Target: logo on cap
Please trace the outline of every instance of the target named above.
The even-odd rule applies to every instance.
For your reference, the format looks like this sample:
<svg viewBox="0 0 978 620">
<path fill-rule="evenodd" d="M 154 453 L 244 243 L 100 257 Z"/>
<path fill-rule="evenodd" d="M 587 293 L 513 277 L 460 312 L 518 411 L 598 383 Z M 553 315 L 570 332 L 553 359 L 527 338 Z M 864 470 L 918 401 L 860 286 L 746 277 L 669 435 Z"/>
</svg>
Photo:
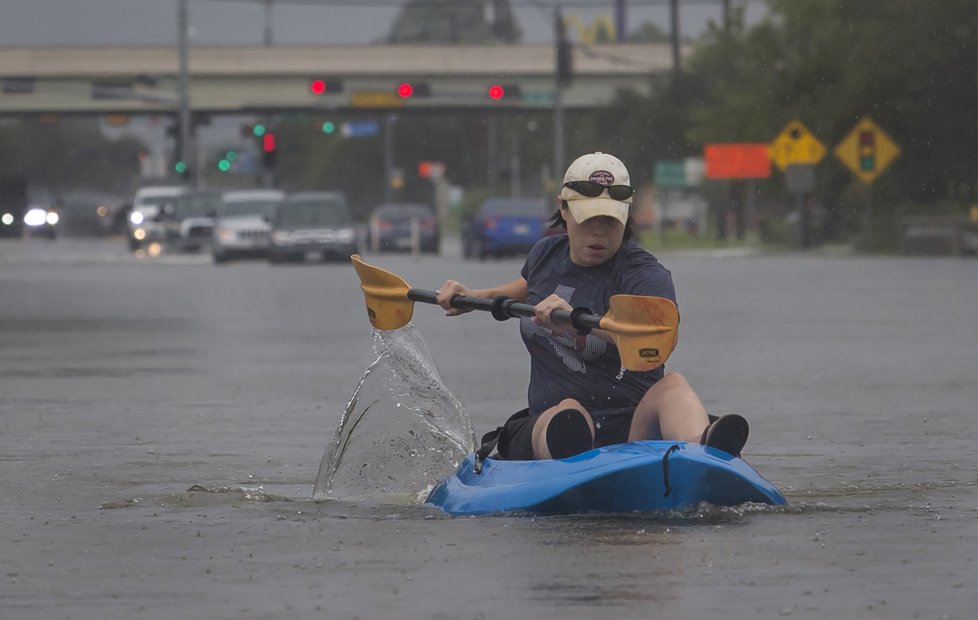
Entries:
<svg viewBox="0 0 978 620">
<path fill-rule="evenodd" d="M 588 180 L 602 185 L 609 186 L 613 184 L 615 177 L 611 172 L 604 170 L 598 170 L 591 173 Z"/>
</svg>

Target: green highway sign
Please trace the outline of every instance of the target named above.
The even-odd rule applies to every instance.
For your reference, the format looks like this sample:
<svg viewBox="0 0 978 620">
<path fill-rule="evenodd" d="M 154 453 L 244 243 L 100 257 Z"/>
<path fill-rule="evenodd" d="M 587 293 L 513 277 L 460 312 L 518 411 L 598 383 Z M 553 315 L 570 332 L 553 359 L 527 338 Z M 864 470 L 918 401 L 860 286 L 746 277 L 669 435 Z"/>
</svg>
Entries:
<svg viewBox="0 0 978 620">
<path fill-rule="evenodd" d="M 554 100 L 553 91 L 548 89 L 540 90 L 531 90 L 527 89 L 522 91 L 522 99 L 525 103 L 548 104 L 552 104 Z"/>
</svg>

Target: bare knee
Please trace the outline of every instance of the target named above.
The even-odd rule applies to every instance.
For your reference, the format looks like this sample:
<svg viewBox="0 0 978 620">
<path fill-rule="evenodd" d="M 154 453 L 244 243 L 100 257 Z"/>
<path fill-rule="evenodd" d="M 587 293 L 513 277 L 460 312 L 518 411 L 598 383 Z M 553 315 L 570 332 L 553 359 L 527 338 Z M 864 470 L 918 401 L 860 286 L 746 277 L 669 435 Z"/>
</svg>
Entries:
<svg viewBox="0 0 978 620">
<path fill-rule="evenodd" d="M 678 373 L 670 372 L 650 388 L 636 409 L 629 436 L 629 440 L 662 437 L 660 438 L 692 441 L 699 437 L 708 421 L 707 413 L 699 398 L 684 376 Z"/>
<path fill-rule="evenodd" d="M 686 390 L 692 390 L 691 386 L 684 376 L 676 372 L 668 372 L 652 387 L 661 391 Z"/>
<path fill-rule="evenodd" d="M 593 445 L 594 429 L 592 419 L 582 404 L 575 399 L 567 398 L 542 413 L 536 421 L 532 430 L 531 439 L 534 456 L 538 459 L 548 459 L 565 450 L 568 446 L 554 446 L 550 445 L 556 439 L 549 430 L 556 415 L 567 410 L 574 410 L 580 413 L 581 418 L 587 423 L 587 431 L 578 432 L 580 436 L 570 444 L 572 445 L 580 443 L 579 449 L 570 449 L 571 454 L 587 449 L 586 443 Z M 561 434 L 558 430 L 557 439 Z"/>
</svg>

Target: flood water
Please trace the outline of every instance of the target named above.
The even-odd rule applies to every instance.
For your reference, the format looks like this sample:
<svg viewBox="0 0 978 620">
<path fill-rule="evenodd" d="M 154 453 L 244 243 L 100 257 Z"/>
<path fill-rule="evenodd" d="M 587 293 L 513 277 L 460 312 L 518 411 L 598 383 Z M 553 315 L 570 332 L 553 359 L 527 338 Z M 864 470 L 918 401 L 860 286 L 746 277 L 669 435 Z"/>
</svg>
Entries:
<svg viewBox="0 0 978 620">
<path fill-rule="evenodd" d="M 253 262 L 216 267 L 200 256 L 137 260 L 125 254 L 122 241 L 65 241 L 52 244 L 0 242 L 0 513 L 2 618 L 650 618 L 973 618 L 978 580 L 978 264 L 974 260 L 798 255 L 663 254 L 659 257 L 674 273 L 682 318 L 679 345 L 667 367 L 686 375 L 713 413 L 739 412 L 753 425 L 743 457 L 787 496 L 788 508 L 706 508 L 683 513 L 558 517 L 500 516 L 455 519 L 404 498 L 312 501 L 319 467 L 361 378 L 377 357 L 356 275 L 346 264 L 275 267 Z M 481 436 L 524 404 L 527 365 L 515 322 L 501 324 L 481 313 L 446 320 L 437 308 L 419 305 L 413 321 L 446 385 Z M 520 261 L 464 262 L 452 246 L 442 258 L 375 255 L 366 260 L 402 275 L 411 285 L 434 289 L 450 276 L 475 286 L 510 280 L 518 273 Z"/>
</svg>

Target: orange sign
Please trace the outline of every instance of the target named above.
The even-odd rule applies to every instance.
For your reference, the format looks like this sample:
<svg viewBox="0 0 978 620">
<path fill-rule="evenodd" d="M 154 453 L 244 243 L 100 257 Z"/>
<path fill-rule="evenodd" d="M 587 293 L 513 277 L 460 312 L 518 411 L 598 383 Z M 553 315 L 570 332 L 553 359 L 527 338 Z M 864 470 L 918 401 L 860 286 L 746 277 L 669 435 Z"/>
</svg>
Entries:
<svg viewBox="0 0 978 620">
<path fill-rule="evenodd" d="M 710 179 L 748 179 L 769 178 L 771 174 L 771 162 L 768 155 L 768 145 L 764 143 L 730 143 L 726 144 L 709 144 L 704 146 L 705 178 Z"/>
</svg>

